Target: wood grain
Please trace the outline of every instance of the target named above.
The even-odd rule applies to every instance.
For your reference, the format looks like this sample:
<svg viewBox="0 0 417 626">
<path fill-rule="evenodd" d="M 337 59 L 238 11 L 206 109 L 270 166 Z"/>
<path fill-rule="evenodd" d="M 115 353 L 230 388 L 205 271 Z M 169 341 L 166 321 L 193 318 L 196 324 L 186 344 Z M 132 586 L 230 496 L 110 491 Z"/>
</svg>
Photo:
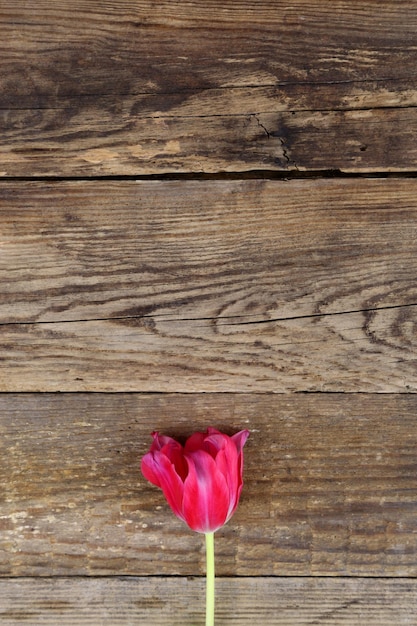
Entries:
<svg viewBox="0 0 417 626">
<path fill-rule="evenodd" d="M 85 176 L 159 174 L 170 172 L 219 172 L 260 170 L 339 170 L 347 172 L 408 171 L 416 170 L 417 87 L 415 78 L 417 3 L 394 0 L 379 2 L 377 12 L 373 2 L 333 2 L 331 13 L 320 0 L 292 2 L 289 7 L 270 0 L 261 4 L 205 2 L 188 2 L 185 9 L 179 2 L 110 2 L 61 2 L 58 8 L 47 2 L 38 2 L 35 11 L 8 1 L 1 3 L 0 18 L 2 29 L 2 54 L 0 58 L 0 128 L 3 140 L 0 152 L 0 176 Z"/>
<path fill-rule="evenodd" d="M 416 351 L 417 183 L 414 179 L 347 180 L 264 181 L 196 181 L 3 183 L 0 188 L 0 299 L 1 339 L 0 388 L 4 391 L 321 391 L 415 391 L 417 387 Z"/>
<path fill-rule="evenodd" d="M 1 132 L 6 141 L 0 155 L 0 176 L 84 176 L 164 174 L 172 172 L 199 172 L 203 173 L 240 172 L 255 170 L 280 171 L 337 170 L 344 172 L 411 172 L 416 170 L 417 156 L 415 137 L 417 133 L 417 115 L 415 106 L 396 110 L 312 111 L 299 111 L 300 103 L 289 113 L 278 113 L 274 104 L 264 113 L 258 115 L 247 109 L 235 114 L 209 113 L 198 107 L 198 115 L 189 117 L 180 114 L 139 117 L 131 113 L 116 115 L 110 112 L 102 112 L 96 102 L 88 111 L 77 114 L 72 108 L 62 111 L 43 111 L 34 115 L 26 110 L 8 113 L 6 123 L 0 125 Z M 217 100 L 209 104 L 211 110 L 216 109 Z M 361 93 L 359 98 L 366 99 L 368 95 Z"/>
<path fill-rule="evenodd" d="M 124 0 L 20 3 L 0 2 L 0 392 L 78 392 L 74 393 L 0 393 L 0 623 L 4 625 L 114 626 L 192 624 L 203 622 L 204 542 L 171 514 L 160 492 L 142 479 L 138 466 L 154 428 L 180 438 L 213 424 L 229 433 L 249 427 L 243 497 L 235 517 L 217 535 L 217 624 L 261 624 L 383 626 L 414 624 L 417 588 L 417 468 L 416 464 L 417 320 L 417 172 L 417 2 L 408 0 L 348 1 L 295 0 L 285 3 Z M 390 174 L 388 179 L 343 178 L 340 174 Z M 148 176 L 155 180 L 115 182 L 112 177 Z"/>
<path fill-rule="evenodd" d="M 2 74 L 1 103 L 17 105 L 13 94 L 18 93 L 23 107 L 60 102 L 60 98 L 81 96 L 184 93 L 189 89 L 276 85 L 280 82 L 305 83 L 356 82 L 377 79 L 415 79 L 417 4 L 406 0 L 379 0 L 377 14 L 374 2 L 337 0 L 331 9 L 319 0 L 299 0 L 286 5 L 267 0 L 260 6 L 247 1 L 224 4 L 218 0 L 207 3 L 197 0 L 184 5 L 180 2 L 167 0 L 155 4 L 148 0 L 102 2 L 62 1 L 58 7 L 44 0 L 37 3 L 36 9 L 3 0 L 0 15 L 3 25 L 2 66 L 9 71 Z M 16 74 L 21 79 L 17 86 L 14 80 Z M 75 11 L 80 18 L 74 21 Z"/>
<path fill-rule="evenodd" d="M 12 579 L 0 581 L 0 618 L 3 626 L 20 626 L 28 623 L 32 626 L 55 626 L 57 622 L 65 626 L 133 626 L 137 624 L 157 626 L 177 626 L 204 623 L 204 581 L 193 578 L 122 578 L 97 579 Z M 417 582 L 413 580 L 361 579 L 342 578 L 338 579 L 272 578 L 217 578 L 217 597 L 216 626 L 242 626 L 252 624 L 255 613 L 259 622 L 266 626 L 285 624 L 289 626 L 309 626 L 313 625 L 352 626 L 411 626 L 417 597 Z"/>
<path fill-rule="evenodd" d="M 0 571 L 3 576 L 98 575 L 200 575 L 205 571 L 203 536 L 192 532 L 170 512 L 161 492 L 140 477 L 139 462 L 151 443 L 150 432 L 155 429 L 180 438 L 212 425 L 231 433 L 245 427 L 252 431 L 246 447 L 244 486 L 240 507 L 231 521 L 216 534 L 217 574 L 231 576 L 298 575 L 415 576 L 417 542 L 416 415 L 417 399 L 416 395 L 306 394 L 278 395 L 256 394 L 8 394 L 0 395 L 0 460 L 2 495 L 0 522 Z"/>
</svg>

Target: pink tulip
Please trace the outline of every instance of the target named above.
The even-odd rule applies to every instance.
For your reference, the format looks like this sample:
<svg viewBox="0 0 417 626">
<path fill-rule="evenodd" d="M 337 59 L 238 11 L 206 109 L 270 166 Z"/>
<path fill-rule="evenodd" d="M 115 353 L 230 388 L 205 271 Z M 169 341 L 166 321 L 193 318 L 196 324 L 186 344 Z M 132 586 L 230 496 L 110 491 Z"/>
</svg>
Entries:
<svg viewBox="0 0 417 626">
<path fill-rule="evenodd" d="M 242 449 L 249 435 L 249 430 L 243 430 L 230 437 L 213 428 L 208 428 L 207 433 L 195 432 L 186 442 L 184 447 L 173 438 L 152 432 L 153 440 L 150 450 L 142 459 L 141 467 L 144 477 L 153 484 L 161 488 L 173 512 L 193 530 L 202 533 L 212 533 L 225 524 L 231 517 L 237 507 L 242 487 L 243 453 Z"/>
</svg>

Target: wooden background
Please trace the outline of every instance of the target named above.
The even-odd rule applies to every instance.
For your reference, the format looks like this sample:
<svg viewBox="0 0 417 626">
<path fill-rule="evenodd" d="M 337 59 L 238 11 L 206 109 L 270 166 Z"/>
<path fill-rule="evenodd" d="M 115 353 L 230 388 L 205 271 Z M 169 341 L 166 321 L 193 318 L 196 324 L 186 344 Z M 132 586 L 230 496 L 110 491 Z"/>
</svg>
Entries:
<svg viewBox="0 0 417 626">
<path fill-rule="evenodd" d="M 173 516 L 159 491 L 144 481 L 138 469 L 154 428 L 180 438 L 211 425 L 230 433 L 249 427 L 243 497 L 235 517 L 217 533 L 217 626 L 252 624 L 254 617 L 265 626 L 350 625 L 383 626 L 415 624 L 417 601 L 417 86 L 417 2 L 406 0 L 193 1 L 182 3 L 171 0 L 27 2 L 0 0 L 0 479 L 0 621 L 3 626 L 76 626 L 195 625 L 204 622 L 204 548 L 202 539 Z"/>
</svg>

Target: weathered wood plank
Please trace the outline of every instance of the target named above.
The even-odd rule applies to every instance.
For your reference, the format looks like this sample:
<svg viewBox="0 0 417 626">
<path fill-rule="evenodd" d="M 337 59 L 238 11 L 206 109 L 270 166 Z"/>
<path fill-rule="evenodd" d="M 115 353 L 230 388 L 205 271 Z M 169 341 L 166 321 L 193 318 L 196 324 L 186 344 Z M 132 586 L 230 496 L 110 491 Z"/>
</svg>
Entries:
<svg viewBox="0 0 417 626">
<path fill-rule="evenodd" d="M 260 103 L 254 103 L 255 108 L 235 115 L 211 114 L 200 108 L 197 116 L 157 114 L 142 118 L 130 113 L 115 115 L 111 112 L 102 113 L 96 102 L 91 108 L 77 115 L 72 109 L 36 113 L 21 111 L 2 114 L 7 123 L 0 124 L 2 135 L 6 140 L 0 153 L 0 175 L 5 177 L 24 176 L 79 176 L 159 174 L 173 172 L 200 172 L 204 173 L 259 170 L 277 171 L 338 170 L 345 172 L 404 172 L 417 170 L 417 108 L 340 111 L 298 111 L 300 104 L 290 113 L 278 113 L 274 104 L 265 113 L 255 114 L 251 111 L 260 109 Z M 215 110 L 217 102 L 213 101 L 209 107 Z M 359 98 L 366 99 L 367 94 L 361 93 Z"/>
<path fill-rule="evenodd" d="M 165 172 L 217 172 L 221 171 L 338 169 L 349 172 L 415 170 L 417 159 L 415 137 L 417 129 L 415 68 L 417 64 L 415 37 L 417 26 L 417 2 L 380 1 L 376 12 L 373 2 L 333 2 L 331 10 L 318 0 L 295 2 L 288 6 L 269 0 L 260 7 L 247 2 L 230 4 L 194 2 L 185 10 L 181 3 L 119 2 L 107 3 L 61 2 L 58 8 L 47 2 L 38 2 L 35 10 L 4 1 L 0 10 L 2 53 L 0 61 L 0 127 L 3 140 L 0 152 L 0 175 L 10 176 L 154 174 Z M 74 12 L 80 17 L 74 27 Z"/>
<path fill-rule="evenodd" d="M 392 79 L 415 79 L 417 4 L 414 0 L 383 0 L 378 2 L 378 13 L 374 1 L 353 0 L 347 4 L 344 0 L 335 1 L 330 8 L 318 0 L 298 0 L 288 6 L 267 0 L 260 6 L 249 1 L 225 3 L 217 0 L 208 4 L 197 0 L 186 6 L 180 2 L 168 0 L 154 4 L 151 0 L 115 1 L 106 3 L 63 0 L 59 6 L 40 0 L 34 8 L 3 0 L 0 15 L 2 23 L 2 66 L 9 71 L 2 74 L 1 105 L 16 104 L 13 95 L 18 94 L 24 107 L 60 102 L 59 98 L 75 96 L 120 95 L 184 92 L 188 89 L 276 85 L 280 82 L 324 83 Z M 79 19 L 74 24 L 74 11 Z M 21 79 L 16 85 L 14 77 Z"/>
<path fill-rule="evenodd" d="M 132 625 L 172 626 L 204 624 L 204 580 L 192 578 L 118 578 L 98 579 L 10 579 L 0 581 L 0 618 L 3 626 L 18 626 L 29 622 L 31 626 L 55 626 L 57 622 L 63 626 L 125 626 Z M 417 580 L 329 578 L 256 578 L 217 578 L 217 597 L 216 626 L 242 626 L 252 624 L 255 615 L 258 622 L 266 626 L 282 624 L 293 626 L 327 625 L 340 626 L 411 626 L 414 622 L 417 597 Z"/>
<path fill-rule="evenodd" d="M 0 396 L 0 462 L 2 493 L 0 516 L 0 571 L 3 576 L 162 574 L 199 575 L 205 571 L 203 536 L 192 532 L 171 513 L 160 491 L 146 482 L 139 473 L 139 459 L 149 447 L 153 428 L 179 438 L 212 424 L 230 433 L 246 427 L 252 431 L 246 447 L 245 484 L 239 508 L 232 520 L 216 534 L 217 568 L 219 575 L 316 575 L 415 576 L 417 572 L 417 486 L 415 452 L 417 443 L 417 395 L 307 394 L 279 395 L 249 394 L 86 394 L 6 394 Z"/>
<path fill-rule="evenodd" d="M 358 180 L 349 180 L 217 181 L 14 183 L 4 181 L 0 188 L 0 331 L 1 341 L 0 388 L 4 391 L 286 391 L 290 390 L 373 391 L 415 391 L 417 387 L 416 349 L 417 187 L 416 179 Z"/>
</svg>

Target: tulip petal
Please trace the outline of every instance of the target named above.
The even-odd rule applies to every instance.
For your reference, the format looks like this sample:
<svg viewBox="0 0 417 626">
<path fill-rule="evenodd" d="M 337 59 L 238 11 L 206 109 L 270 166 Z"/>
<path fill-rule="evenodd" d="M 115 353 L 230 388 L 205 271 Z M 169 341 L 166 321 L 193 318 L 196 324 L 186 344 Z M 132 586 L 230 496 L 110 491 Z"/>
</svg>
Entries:
<svg viewBox="0 0 417 626">
<path fill-rule="evenodd" d="M 174 464 L 170 461 L 168 457 L 161 452 L 157 451 L 145 455 L 142 460 L 141 468 L 144 476 L 150 482 L 161 488 L 172 510 L 179 518 L 185 520 L 182 511 L 182 505 L 184 486 L 183 482 L 175 469 Z"/>
<path fill-rule="evenodd" d="M 216 465 L 219 472 L 221 472 L 225 479 L 229 494 L 229 501 L 227 519 L 229 519 L 237 506 L 238 502 L 238 493 L 241 482 L 241 479 L 239 469 L 238 457 L 234 445 L 231 441 L 224 449 L 219 452 L 216 458 Z"/>
<path fill-rule="evenodd" d="M 246 441 L 250 434 L 249 430 L 245 429 L 233 435 L 231 438 L 234 442 L 235 443 L 238 454 L 241 453 L 242 450 L 246 442 Z"/>
<path fill-rule="evenodd" d="M 232 438 L 225 437 L 223 443 L 223 449 L 219 451 L 216 457 L 216 465 L 218 469 L 224 475 L 229 491 L 229 504 L 227 520 L 231 517 L 237 507 L 243 484 L 242 479 L 242 471 L 243 455 L 237 451 L 236 446 Z"/>
<path fill-rule="evenodd" d="M 224 450 L 219 453 L 216 459 L 217 466 L 225 473 L 230 491 L 230 502 L 228 515 L 227 519 L 229 519 L 237 508 L 243 486 L 242 471 L 243 473 L 243 447 L 250 433 L 248 430 L 244 430 L 231 437 Z"/>
<path fill-rule="evenodd" d="M 150 450 L 151 452 L 155 451 L 160 450 L 165 446 L 171 443 L 180 446 L 180 444 L 174 439 L 170 437 L 165 435 L 161 435 L 158 431 L 153 431 L 152 434 L 153 439 Z"/>
<path fill-rule="evenodd" d="M 141 470 L 143 475 L 149 482 L 158 487 L 160 487 L 160 470 L 158 465 L 156 465 L 154 458 L 154 452 L 149 452 L 142 458 L 141 463 Z"/>
<path fill-rule="evenodd" d="M 192 452 L 203 449 L 204 441 L 207 435 L 208 434 L 200 432 L 194 432 L 187 440 L 184 447 L 185 454 Z"/>
<path fill-rule="evenodd" d="M 179 476 L 184 480 L 188 471 L 188 467 L 184 457 L 184 451 L 182 445 L 177 441 L 169 436 L 161 435 L 156 431 L 152 432 L 153 441 L 150 450 L 151 453 L 158 451 L 163 452 L 174 465 Z M 159 486 L 161 486 L 153 480 L 149 481 Z"/>
<path fill-rule="evenodd" d="M 195 531 L 204 533 L 215 531 L 225 523 L 229 507 L 229 490 L 224 476 L 217 468 L 214 460 L 209 453 L 203 450 L 198 450 L 187 455 L 189 470 L 188 475 L 184 482 L 183 514 L 187 524 Z"/>
<path fill-rule="evenodd" d="M 220 451 L 225 448 L 231 440 L 229 436 L 221 433 L 213 429 L 209 429 L 208 433 L 205 438 L 203 445 L 203 449 L 204 449 L 215 459 Z"/>
<path fill-rule="evenodd" d="M 179 443 L 173 440 L 162 447 L 161 453 L 165 455 L 170 461 L 174 466 L 177 473 L 183 481 L 185 479 L 188 473 L 188 466 L 184 456 L 184 452 L 183 447 Z"/>
</svg>

